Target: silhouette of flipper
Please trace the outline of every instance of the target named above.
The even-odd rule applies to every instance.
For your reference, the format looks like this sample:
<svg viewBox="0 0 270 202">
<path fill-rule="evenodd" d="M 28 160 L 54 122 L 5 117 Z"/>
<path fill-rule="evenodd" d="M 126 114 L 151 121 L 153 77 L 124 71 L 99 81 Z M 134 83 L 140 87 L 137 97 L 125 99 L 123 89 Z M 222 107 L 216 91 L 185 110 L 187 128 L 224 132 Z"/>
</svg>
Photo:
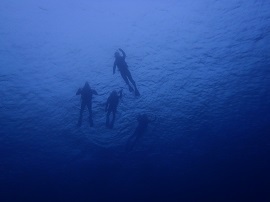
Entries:
<svg viewBox="0 0 270 202">
<path fill-rule="evenodd" d="M 136 88 L 135 92 L 135 96 L 140 96 L 140 94 L 138 90 Z"/>
<path fill-rule="evenodd" d="M 129 87 L 129 91 L 132 92 L 135 90 L 130 86 Z"/>
</svg>

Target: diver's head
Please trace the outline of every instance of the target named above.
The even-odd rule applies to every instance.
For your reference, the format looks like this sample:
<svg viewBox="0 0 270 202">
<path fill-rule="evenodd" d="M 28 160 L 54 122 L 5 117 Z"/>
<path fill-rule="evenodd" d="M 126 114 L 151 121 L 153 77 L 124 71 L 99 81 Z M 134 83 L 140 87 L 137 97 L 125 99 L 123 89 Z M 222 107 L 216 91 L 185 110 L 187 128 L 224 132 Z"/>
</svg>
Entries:
<svg viewBox="0 0 270 202">
<path fill-rule="evenodd" d="M 120 54 L 117 50 L 114 54 L 115 58 L 119 58 L 120 56 Z"/>
<path fill-rule="evenodd" d="M 141 115 L 141 118 L 146 121 L 148 120 L 148 116 L 146 114 L 142 114 L 144 115 Z"/>
<path fill-rule="evenodd" d="M 147 115 L 145 114 L 139 114 L 137 118 L 138 122 L 144 123 L 142 122 L 148 122 L 148 120 L 149 120 Z"/>
<path fill-rule="evenodd" d="M 90 89 L 90 86 L 88 82 L 85 82 L 84 88 L 86 89 Z"/>
<path fill-rule="evenodd" d="M 111 95 L 113 96 L 117 96 L 117 93 L 115 89 L 114 91 L 112 91 Z"/>
</svg>

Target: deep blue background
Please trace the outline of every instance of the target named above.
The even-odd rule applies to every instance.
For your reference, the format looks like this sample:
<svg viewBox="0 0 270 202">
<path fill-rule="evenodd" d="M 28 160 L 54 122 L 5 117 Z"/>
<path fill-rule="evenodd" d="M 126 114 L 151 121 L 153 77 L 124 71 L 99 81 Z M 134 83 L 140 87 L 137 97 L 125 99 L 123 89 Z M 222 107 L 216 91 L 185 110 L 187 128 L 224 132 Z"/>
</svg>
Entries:
<svg viewBox="0 0 270 202">
<path fill-rule="evenodd" d="M 81 0 L 77 1 L 29 0 L 24 1 L 2 0 L 0 4 L 0 179 L 0 201 L 259 201 L 266 202 L 270 200 L 270 164 L 269 160 L 270 148 L 270 92 L 270 1 L 240 0 L 218 1 L 213 0 L 177 1 L 173 0 L 163 1 L 94 1 Z M 127 53 L 127 63 L 141 93 L 141 97 L 136 97 L 128 91 L 119 73 L 112 75 L 113 53 L 121 46 Z M 80 98 L 74 94 L 82 86 L 86 80 L 100 95 L 93 98 L 93 109 L 94 127 L 90 128 L 87 122 L 87 111 L 85 111 L 82 127 L 75 127 L 79 114 Z M 123 97 L 120 102 L 114 130 L 110 130 L 105 127 L 104 103 L 112 90 L 123 89 Z M 152 119 L 156 118 L 131 151 L 127 152 L 125 148 L 128 140 L 136 128 L 136 116 L 143 113 L 147 114 Z"/>
</svg>

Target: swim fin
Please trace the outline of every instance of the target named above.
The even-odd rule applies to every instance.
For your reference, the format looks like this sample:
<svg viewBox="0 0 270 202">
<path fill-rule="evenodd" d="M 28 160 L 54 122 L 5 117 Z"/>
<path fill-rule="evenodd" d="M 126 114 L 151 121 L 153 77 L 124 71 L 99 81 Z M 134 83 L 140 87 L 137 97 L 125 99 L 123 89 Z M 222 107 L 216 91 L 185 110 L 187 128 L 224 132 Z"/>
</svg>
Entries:
<svg viewBox="0 0 270 202">
<path fill-rule="evenodd" d="M 140 96 L 140 94 L 137 88 L 135 91 L 135 96 Z"/>
<path fill-rule="evenodd" d="M 132 92 L 135 90 L 130 86 L 129 87 L 129 91 Z"/>
</svg>

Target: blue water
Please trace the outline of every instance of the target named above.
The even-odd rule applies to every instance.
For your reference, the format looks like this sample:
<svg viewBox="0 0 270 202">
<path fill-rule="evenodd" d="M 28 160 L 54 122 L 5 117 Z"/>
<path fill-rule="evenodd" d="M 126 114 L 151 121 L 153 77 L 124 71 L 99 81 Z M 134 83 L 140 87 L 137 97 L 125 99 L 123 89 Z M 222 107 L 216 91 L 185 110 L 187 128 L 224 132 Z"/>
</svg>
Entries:
<svg viewBox="0 0 270 202">
<path fill-rule="evenodd" d="M 266 202 L 270 200 L 270 163 L 269 159 L 270 145 L 270 0 L 230 0 L 226 1 L 210 0 L 127 1 L 49 0 L 1 0 L 0 5 L 0 196 L 0 201 L 179 201 L 253 201 Z M 123 48 L 127 55 L 126 61 L 141 94 L 138 98 L 130 93 L 119 72 L 113 73 L 114 51 L 119 48 Z M 75 95 L 78 88 L 83 86 L 86 81 L 100 94 L 93 97 L 93 112 L 94 128 L 88 125 L 88 112 L 85 110 L 81 128 L 76 126 L 78 120 L 80 107 L 80 96 Z M 119 90 L 123 88 L 123 96 L 119 103 L 114 129 L 106 129 L 105 124 L 106 118 L 105 103 L 112 90 Z M 153 121 L 130 150 L 126 150 L 127 143 L 137 126 L 136 117 L 140 114 L 147 114 Z"/>
</svg>

